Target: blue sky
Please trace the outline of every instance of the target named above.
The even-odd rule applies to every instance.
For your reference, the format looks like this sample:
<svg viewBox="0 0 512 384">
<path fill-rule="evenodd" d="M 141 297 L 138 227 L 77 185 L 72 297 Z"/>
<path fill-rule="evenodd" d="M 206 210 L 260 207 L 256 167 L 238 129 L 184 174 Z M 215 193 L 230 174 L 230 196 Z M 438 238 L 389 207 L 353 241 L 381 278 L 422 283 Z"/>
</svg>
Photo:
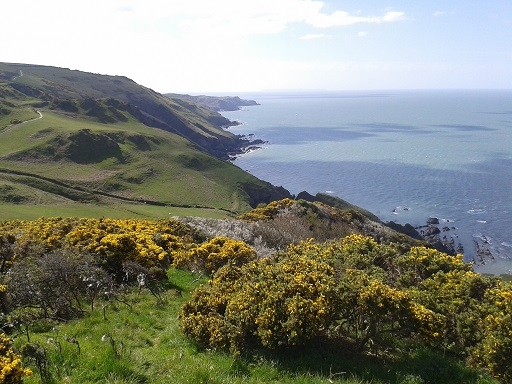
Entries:
<svg viewBox="0 0 512 384">
<path fill-rule="evenodd" d="M 228 93 L 283 89 L 326 90 L 512 88 L 512 0 L 450 0 L 440 1 L 364 0 L 358 1 L 268 0 L 17 0 L 3 3 L 0 45 L 0 61 L 49 65 L 105 74 L 126 76 L 159 92 L 202 93 Z"/>
</svg>

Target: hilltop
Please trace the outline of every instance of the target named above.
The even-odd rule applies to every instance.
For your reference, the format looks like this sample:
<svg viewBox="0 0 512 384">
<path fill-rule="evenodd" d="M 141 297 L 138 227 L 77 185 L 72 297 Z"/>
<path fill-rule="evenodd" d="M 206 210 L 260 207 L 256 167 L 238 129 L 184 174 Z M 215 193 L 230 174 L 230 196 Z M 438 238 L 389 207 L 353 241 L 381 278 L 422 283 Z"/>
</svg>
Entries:
<svg viewBox="0 0 512 384">
<path fill-rule="evenodd" d="M 5 206 L 3 218 L 17 218 L 23 211 L 33 218 L 39 215 L 79 215 L 88 211 L 112 216 L 143 215 L 164 217 L 171 212 L 160 207 L 193 208 L 202 210 L 202 214 L 218 216 L 234 215 L 262 203 L 290 196 L 288 191 L 256 178 L 225 160 L 248 144 L 247 140 L 226 130 L 233 123 L 205 106 L 185 99 L 166 97 L 125 77 L 101 75 L 67 69 L 34 65 L 0 63 L 0 189 L 2 193 L 0 203 Z"/>
</svg>

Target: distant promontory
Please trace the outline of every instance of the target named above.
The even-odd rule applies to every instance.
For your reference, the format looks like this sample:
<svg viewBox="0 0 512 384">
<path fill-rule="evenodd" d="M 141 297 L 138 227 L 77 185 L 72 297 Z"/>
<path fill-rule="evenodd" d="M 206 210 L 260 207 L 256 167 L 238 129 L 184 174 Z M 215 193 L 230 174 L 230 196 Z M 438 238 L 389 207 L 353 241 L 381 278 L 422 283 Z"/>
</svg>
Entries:
<svg viewBox="0 0 512 384">
<path fill-rule="evenodd" d="M 256 101 L 243 99 L 237 96 L 209 96 L 203 95 L 195 96 L 184 94 L 164 94 L 165 96 L 173 98 L 180 98 L 195 102 L 205 106 L 210 109 L 217 112 L 222 111 L 235 111 L 240 109 L 240 107 L 247 106 L 254 106 L 259 105 Z"/>
</svg>

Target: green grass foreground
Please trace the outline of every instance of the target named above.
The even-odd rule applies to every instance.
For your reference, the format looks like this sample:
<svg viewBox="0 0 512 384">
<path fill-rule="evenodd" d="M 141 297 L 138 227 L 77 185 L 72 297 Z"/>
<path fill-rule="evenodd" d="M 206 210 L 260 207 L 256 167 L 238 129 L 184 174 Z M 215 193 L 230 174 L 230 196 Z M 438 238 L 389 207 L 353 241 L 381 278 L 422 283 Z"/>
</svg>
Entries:
<svg viewBox="0 0 512 384">
<path fill-rule="evenodd" d="M 82 319 L 64 323 L 49 322 L 31 326 L 29 333 L 31 343 L 37 343 L 46 349 L 50 376 L 46 382 L 61 383 L 278 383 L 347 383 L 351 384 L 408 383 L 499 383 L 494 380 L 464 366 L 439 353 L 426 350 L 411 350 L 404 348 L 402 356 L 393 357 L 365 355 L 353 353 L 342 346 L 330 345 L 318 341 L 308 348 L 271 352 L 255 351 L 246 356 L 233 356 L 223 352 L 201 349 L 183 335 L 178 315 L 181 305 L 190 298 L 190 292 L 205 281 L 197 279 L 198 275 L 170 268 L 168 273 L 169 284 L 160 301 L 146 291 L 139 292 L 134 287 L 123 302 L 97 302 L 93 311 L 88 308 L 87 313 Z M 23 381 L 28 384 L 41 382 L 37 368 L 28 362 L 24 364 L 33 370 L 33 374 Z M 27 335 L 21 334 L 15 339 L 15 345 L 20 348 L 27 343 Z"/>
</svg>

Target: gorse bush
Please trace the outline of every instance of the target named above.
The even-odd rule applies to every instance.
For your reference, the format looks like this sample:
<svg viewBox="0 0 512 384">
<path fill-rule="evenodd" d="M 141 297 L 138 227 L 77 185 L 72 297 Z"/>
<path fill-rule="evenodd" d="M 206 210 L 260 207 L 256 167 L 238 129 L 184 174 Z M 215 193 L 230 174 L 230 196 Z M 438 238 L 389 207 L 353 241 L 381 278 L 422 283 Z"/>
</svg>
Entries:
<svg viewBox="0 0 512 384">
<path fill-rule="evenodd" d="M 89 219 L 80 221 L 66 235 L 65 241 L 76 248 L 85 250 L 94 254 L 99 258 L 106 269 L 113 273 L 119 273 L 124 261 L 134 261 L 149 269 L 156 268 L 167 269 L 172 259 L 172 253 L 183 248 L 185 244 L 201 240 L 198 233 L 186 225 L 174 220 L 162 220 L 158 221 L 142 220 L 133 220 Z"/>
<path fill-rule="evenodd" d="M 222 236 L 218 236 L 200 245 L 192 245 L 190 249 L 177 252 L 174 256 L 174 266 L 185 269 L 204 272 L 209 275 L 225 264 L 230 264 L 240 266 L 256 259 L 256 252 L 244 242 L 230 239 Z"/>
<path fill-rule="evenodd" d="M 14 351 L 12 345 L 11 340 L 2 332 L 0 335 L 0 383 L 11 384 L 15 384 L 22 383 L 24 377 L 31 375 L 31 370 L 22 368 L 21 356 Z"/>
<path fill-rule="evenodd" d="M 274 218 L 280 211 L 286 208 L 290 207 L 295 204 L 294 200 L 287 198 L 282 200 L 272 202 L 261 207 L 256 208 L 248 212 L 238 216 L 238 219 L 247 221 L 252 222 L 256 222 L 270 220 Z"/>
<path fill-rule="evenodd" d="M 470 356 L 472 362 L 486 368 L 492 373 L 501 379 L 506 383 L 512 382 L 512 365 L 510 359 L 512 355 L 512 288 L 511 284 L 500 283 L 492 289 L 486 291 L 485 296 L 486 307 L 477 321 L 478 327 L 483 330 L 480 342 L 477 343 Z"/>
<path fill-rule="evenodd" d="M 92 254 L 103 268 L 110 273 L 118 274 L 122 269 L 123 261 L 134 261 L 149 269 L 158 268 L 165 271 L 172 261 L 173 252 L 180 250 L 187 244 L 205 240 L 198 232 L 189 226 L 176 220 L 162 220 L 154 221 L 148 220 L 126 219 L 119 220 L 111 219 L 49 218 L 42 218 L 35 221 L 28 222 L 22 221 L 11 221 L 0 223 L 0 248 L 2 252 L 3 269 L 4 273 L 15 259 L 21 259 L 25 257 L 38 257 L 55 250 L 69 248 L 74 250 Z"/>
<path fill-rule="evenodd" d="M 181 307 L 180 318 L 182 330 L 188 337 L 206 348 L 229 350 L 237 355 L 257 349 L 291 350 L 298 346 L 314 347 L 322 344 L 358 353 L 385 355 L 392 359 L 407 350 L 438 350 L 440 355 L 457 358 L 473 366 L 483 367 L 504 382 L 512 382 L 509 358 L 512 352 L 512 289 L 510 283 L 476 274 L 461 256 L 452 257 L 438 251 L 408 243 L 380 241 L 391 238 L 401 239 L 385 233 L 377 238 L 362 235 L 376 230 L 378 223 L 371 224 L 355 211 L 342 211 L 318 204 L 285 200 L 262 207 L 246 220 L 128 220 L 63 218 L 41 219 L 32 222 L 14 221 L 0 223 L 0 296 L 5 330 L 16 330 L 27 338 L 26 358 L 37 359 L 44 349 L 29 340 L 35 329 L 50 329 L 56 323 L 94 312 L 101 302 L 103 321 L 108 317 L 107 309 L 132 308 L 133 304 L 126 298 L 129 292 L 140 295 L 143 289 L 155 297 L 161 311 L 168 303 L 166 290 L 173 286 L 174 297 L 181 297 L 181 285 L 172 285 L 165 277 L 170 266 L 201 273 L 191 284 L 202 284 L 204 274 L 211 279 L 193 291 L 189 300 Z M 13 371 L 13 380 L 20 380 L 24 374 L 17 355 L 6 340 L 2 349 L 4 376 Z M 42 359 L 38 372 L 44 377 L 46 360 Z M 51 344 L 60 352 L 61 345 Z"/>
<path fill-rule="evenodd" d="M 226 265 L 215 273 L 209 285 L 202 287 L 195 291 L 192 299 L 182 308 L 183 330 L 202 344 L 239 351 L 251 346 L 260 345 L 271 348 L 299 345 L 309 340 L 331 321 L 332 311 L 328 308 L 335 308 L 337 300 L 334 272 L 330 266 L 321 260 L 292 254 L 273 259 L 261 259 L 242 266 Z"/>
<path fill-rule="evenodd" d="M 356 350 L 395 350 L 405 341 L 451 353 L 475 365 L 484 367 L 507 382 L 510 378 L 509 358 L 512 346 L 511 287 L 499 279 L 482 276 L 471 271 L 471 266 L 463 262 L 460 256 L 454 257 L 423 247 L 404 248 L 395 244 L 379 244 L 372 239 L 361 235 L 350 235 L 343 239 L 324 243 L 316 243 L 310 240 L 289 247 L 285 252 L 240 266 L 227 265 L 218 270 L 208 284 L 196 290 L 191 299 L 181 310 L 182 326 L 185 333 L 204 346 L 226 349 L 237 352 L 260 347 L 274 349 L 307 344 L 320 337 L 347 344 Z"/>
</svg>

